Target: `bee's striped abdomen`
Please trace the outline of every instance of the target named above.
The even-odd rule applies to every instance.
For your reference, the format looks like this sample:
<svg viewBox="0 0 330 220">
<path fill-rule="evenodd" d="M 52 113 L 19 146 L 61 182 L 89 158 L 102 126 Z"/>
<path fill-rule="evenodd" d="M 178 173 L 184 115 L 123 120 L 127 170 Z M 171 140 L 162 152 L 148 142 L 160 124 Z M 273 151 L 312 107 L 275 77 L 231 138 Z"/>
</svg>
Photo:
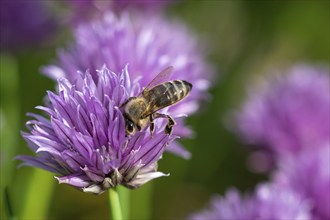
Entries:
<svg viewBox="0 0 330 220">
<path fill-rule="evenodd" d="M 172 104 L 177 102 L 181 100 L 187 96 L 191 90 L 193 85 L 188 82 L 181 80 L 173 80 L 175 81 L 171 81 L 164 84 L 166 85 L 166 84 L 168 85 L 168 89 L 166 92 L 166 94 L 168 94 L 172 102 Z"/>
<path fill-rule="evenodd" d="M 151 89 L 148 93 L 148 98 L 150 101 L 152 107 L 153 105 L 153 111 L 156 111 L 162 108 L 172 105 L 186 97 L 188 95 L 192 88 L 192 84 L 183 80 L 176 80 L 172 81 L 166 82 L 155 87 Z"/>
</svg>

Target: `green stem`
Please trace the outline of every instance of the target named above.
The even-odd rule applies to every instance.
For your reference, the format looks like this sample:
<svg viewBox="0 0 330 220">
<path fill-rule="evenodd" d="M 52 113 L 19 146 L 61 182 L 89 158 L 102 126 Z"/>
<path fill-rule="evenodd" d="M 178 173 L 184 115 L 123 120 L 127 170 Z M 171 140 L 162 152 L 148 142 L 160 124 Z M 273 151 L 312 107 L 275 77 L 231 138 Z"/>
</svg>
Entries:
<svg viewBox="0 0 330 220">
<path fill-rule="evenodd" d="M 121 206 L 120 204 L 119 195 L 115 188 L 110 188 L 109 191 L 109 196 L 110 208 L 112 215 L 112 219 L 115 220 L 119 220 L 123 219 L 122 215 Z"/>
</svg>

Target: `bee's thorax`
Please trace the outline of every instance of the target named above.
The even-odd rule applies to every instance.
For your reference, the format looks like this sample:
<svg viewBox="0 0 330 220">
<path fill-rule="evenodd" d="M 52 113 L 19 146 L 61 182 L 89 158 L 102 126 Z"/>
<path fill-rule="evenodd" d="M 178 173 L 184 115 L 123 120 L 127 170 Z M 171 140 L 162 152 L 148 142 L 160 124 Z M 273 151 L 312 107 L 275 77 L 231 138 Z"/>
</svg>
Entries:
<svg viewBox="0 0 330 220">
<path fill-rule="evenodd" d="M 141 97 L 137 97 L 137 98 L 130 100 L 125 106 L 125 115 L 132 121 L 136 124 L 139 125 L 143 115 L 147 108 L 147 104 L 145 98 Z"/>
</svg>

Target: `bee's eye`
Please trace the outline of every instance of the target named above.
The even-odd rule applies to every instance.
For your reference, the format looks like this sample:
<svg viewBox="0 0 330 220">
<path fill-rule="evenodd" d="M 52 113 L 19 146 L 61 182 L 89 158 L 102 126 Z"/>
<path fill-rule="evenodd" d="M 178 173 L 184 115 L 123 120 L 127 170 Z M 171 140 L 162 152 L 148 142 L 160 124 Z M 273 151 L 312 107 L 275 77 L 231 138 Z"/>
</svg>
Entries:
<svg viewBox="0 0 330 220">
<path fill-rule="evenodd" d="M 135 128 L 134 124 L 131 120 L 127 119 L 126 120 L 126 130 L 127 134 L 134 134 L 134 129 L 135 131 L 134 127 Z"/>
</svg>

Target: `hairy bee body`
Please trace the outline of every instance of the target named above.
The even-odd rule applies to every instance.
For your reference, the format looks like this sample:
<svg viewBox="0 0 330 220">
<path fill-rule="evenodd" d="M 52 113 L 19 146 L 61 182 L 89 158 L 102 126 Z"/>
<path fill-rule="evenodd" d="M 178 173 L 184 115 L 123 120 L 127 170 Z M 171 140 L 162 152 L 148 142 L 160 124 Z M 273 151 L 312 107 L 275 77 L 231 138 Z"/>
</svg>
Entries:
<svg viewBox="0 0 330 220">
<path fill-rule="evenodd" d="M 158 113 L 156 112 L 159 110 L 172 105 L 182 100 L 188 95 L 192 88 L 192 84 L 186 81 L 182 80 L 175 80 L 171 81 L 160 83 L 151 88 L 149 84 L 138 97 L 130 97 L 124 105 L 124 115 L 126 126 L 126 131 L 127 135 L 135 134 L 134 133 L 136 129 L 140 131 L 144 128 L 150 123 L 150 130 L 151 136 L 154 129 L 154 119 L 159 118 L 167 118 L 168 122 L 165 128 L 165 133 L 171 134 L 173 125 L 176 123 L 169 115 Z M 153 81 L 157 81 L 160 77 L 166 76 L 172 70 L 171 66 L 160 73 Z"/>
</svg>

